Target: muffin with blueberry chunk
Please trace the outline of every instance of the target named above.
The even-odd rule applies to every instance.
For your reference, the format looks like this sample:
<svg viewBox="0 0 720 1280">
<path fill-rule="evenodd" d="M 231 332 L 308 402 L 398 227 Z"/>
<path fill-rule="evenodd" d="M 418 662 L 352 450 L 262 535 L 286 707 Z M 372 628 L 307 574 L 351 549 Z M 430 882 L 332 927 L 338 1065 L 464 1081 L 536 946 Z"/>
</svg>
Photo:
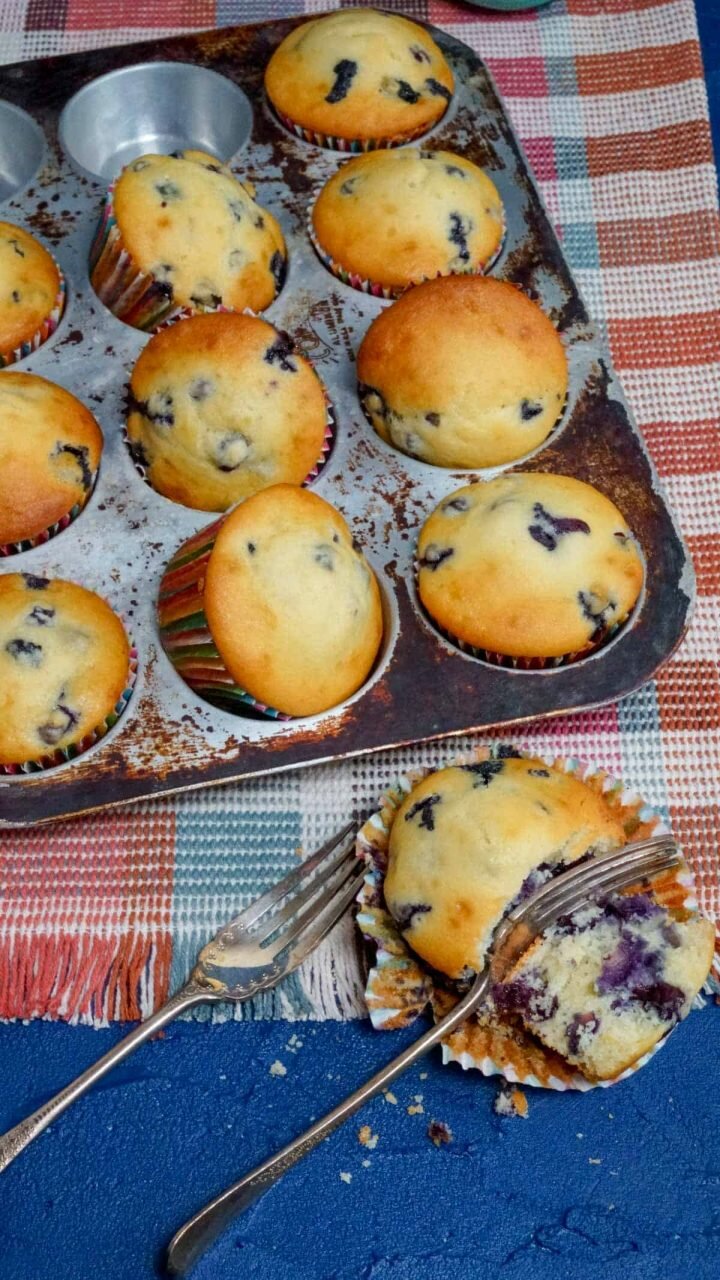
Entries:
<svg viewBox="0 0 720 1280">
<path fill-rule="evenodd" d="M 110 607 L 98 595 L 74 583 L 27 574 L 0 575 L 0 765 L 23 765 L 75 747 L 91 737 L 115 710 L 128 682 L 130 651 L 124 627 Z"/>
<path fill-rule="evenodd" d="M 190 151 L 169 156 L 144 155 L 127 166 L 111 191 L 103 220 L 91 251 L 91 280 L 97 294 L 115 315 L 138 328 L 151 329 L 179 309 L 212 310 L 221 305 L 234 309 L 264 310 L 282 287 L 286 269 L 286 250 L 282 233 L 273 215 L 255 202 L 253 187 L 236 179 L 225 165 L 201 152 Z"/>
<path fill-rule="evenodd" d="M 160 635 L 168 656 L 187 683 L 209 701 L 235 712 L 252 709 L 284 718 L 309 715 L 330 709 L 355 692 L 367 679 L 377 656 L 384 628 L 378 582 L 339 512 L 309 490 L 278 484 L 243 501 L 228 517 L 184 543 L 170 564 L 161 584 L 159 606 Z"/>
<path fill-rule="evenodd" d="M 103 438 L 99 427 L 90 411 L 68 391 L 36 375 L 10 370 L 0 378 L 0 468 L 2 475 L 0 490 L 0 548 L 24 550 L 64 528 L 84 507 L 93 490 L 102 452 Z"/>
<path fill-rule="evenodd" d="M 280 481 L 300 485 L 316 466 L 326 448 L 327 408 L 323 386 L 309 363 L 296 351 L 290 338 L 259 318 L 243 314 L 217 313 L 183 319 L 155 333 L 141 354 L 131 376 L 127 430 L 131 451 L 154 489 L 175 501 L 194 508 L 223 511 L 239 500 Z"/>
<path fill-rule="evenodd" d="M 407 149 L 369 153 L 346 162 L 323 186 L 312 212 L 311 231 L 318 254 L 333 273 L 351 286 L 391 298 L 410 285 L 440 275 L 482 272 L 497 253 L 505 231 L 501 200 L 491 178 L 469 160 L 452 152 Z"/>
<path fill-rule="evenodd" d="M 556 424 L 567 396 L 568 368 L 564 347 L 553 325 L 537 305 L 513 285 L 490 278 L 453 276 L 419 284 L 378 315 L 369 328 L 358 351 L 357 366 L 360 398 L 365 412 L 376 433 L 387 443 L 413 457 L 438 466 L 476 468 L 491 467 L 515 460 L 540 445 Z"/>
<path fill-rule="evenodd" d="M 507 1016 L 519 1018 L 527 1029 L 593 1080 L 613 1079 L 647 1053 L 676 1022 L 686 1016 L 708 975 L 714 954 L 714 927 L 707 920 L 684 908 L 669 910 L 657 903 L 649 892 L 611 895 L 571 913 L 538 938 L 494 990 L 494 1006 Z"/>
<path fill-rule="evenodd" d="M 389 861 L 384 890 L 388 908 L 413 950 L 435 969 L 456 979 L 480 968 L 494 929 L 510 901 L 516 897 L 528 876 L 538 867 L 560 869 L 591 850 L 604 851 L 621 846 L 625 839 L 622 826 L 602 798 L 572 775 L 549 769 L 540 759 L 502 758 L 446 768 L 428 776 L 414 788 L 395 815 L 390 835 Z"/>
<path fill-rule="evenodd" d="M 392 817 L 383 898 L 408 947 L 453 985 L 466 984 L 483 965 L 496 926 L 508 911 L 570 865 L 622 846 L 628 838 L 623 808 L 583 780 L 541 760 L 517 757 L 510 747 L 497 755 L 433 772 L 416 785 Z M 508 971 L 496 975 L 489 1007 L 480 1015 L 483 1026 L 514 1037 L 526 1051 L 528 1032 L 591 1080 L 612 1079 L 643 1057 L 688 1010 L 711 968 L 714 933 L 711 923 L 685 907 L 661 905 L 651 885 L 592 902 L 559 921 L 526 948 Z"/>
<path fill-rule="evenodd" d="M 462 488 L 443 500 L 421 528 L 417 551 L 418 588 L 423 607 L 444 633 L 486 658 L 535 663 L 568 660 L 596 648 L 627 619 L 638 598 L 644 577 L 638 545 L 615 503 L 593 487 L 573 477 L 536 473 L 514 473 Z"/>
<path fill-rule="evenodd" d="M 35 350 L 54 330 L 62 312 L 64 293 L 64 280 L 52 256 L 29 232 L 8 222 L 0 222 L 0 368 L 10 364 Z"/>
<path fill-rule="evenodd" d="M 425 29 L 403 17 L 365 9 L 351 9 L 314 19 L 295 28 L 274 52 L 265 73 L 266 93 L 282 122 L 309 141 L 345 150 L 362 150 L 393 145 L 417 136 L 433 125 L 444 115 L 453 92 L 453 75 L 441 51 Z"/>
</svg>

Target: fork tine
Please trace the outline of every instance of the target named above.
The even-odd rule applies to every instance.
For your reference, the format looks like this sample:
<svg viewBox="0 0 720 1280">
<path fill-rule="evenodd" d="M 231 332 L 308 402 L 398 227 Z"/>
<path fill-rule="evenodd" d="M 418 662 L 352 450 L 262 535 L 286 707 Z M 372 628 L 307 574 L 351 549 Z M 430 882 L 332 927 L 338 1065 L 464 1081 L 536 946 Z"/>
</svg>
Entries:
<svg viewBox="0 0 720 1280">
<path fill-rule="evenodd" d="M 664 850 L 645 851 L 638 856 L 608 859 L 609 865 L 593 868 L 593 875 L 569 877 L 566 883 L 555 885 L 555 891 L 538 902 L 532 913 L 536 924 L 543 927 L 552 920 L 603 894 L 627 887 L 679 865 L 682 859 L 672 843 Z"/>
<path fill-rule="evenodd" d="M 341 890 L 317 916 L 313 915 L 310 925 L 297 939 L 291 954 L 291 962 L 293 968 L 301 963 L 305 956 L 317 946 L 335 925 L 355 897 L 361 886 L 367 873 L 367 868 L 364 868 Z"/>
<path fill-rule="evenodd" d="M 319 897 L 314 897 L 312 902 L 301 912 L 293 917 L 288 925 L 278 933 L 269 945 L 276 955 L 282 951 L 311 925 L 314 919 L 324 911 L 344 889 L 350 878 L 353 883 L 358 879 L 358 868 L 363 867 L 359 873 L 361 881 L 366 871 L 363 863 L 348 863 L 334 879 L 333 883 L 328 885 L 322 884 L 322 892 Z"/>
<path fill-rule="evenodd" d="M 257 930 L 252 930 L 252 939 L 262 946 L 289 920 L 293 918 L 306 903 L 313 899 L 322 888 L 328 888 L 335 882 L 335 887 L 342 882 L 338 880 L 339 873 L 359 866 L 354 849 L 354 839 L 341 848 L 340 852 L 317 874 L 310 878 L 310 883 L 286 899 L 281 899 L 286 904 L 277 910 L 266 913 L 261 919 Z"/>
<path fill-rule="evenodd" d="M 248 928 L 261 918 L 266 912 L 281 901 L 308 875 L 318 868 L 325 858 L 332 854 L 340 842 L 347 837 L 354 828 L 352 820 L 331 837 L 317 850 L 301 864 L 293 869 L 280 881 L 238 915 L 233 922 L 243 928 Z"/>
</svg>

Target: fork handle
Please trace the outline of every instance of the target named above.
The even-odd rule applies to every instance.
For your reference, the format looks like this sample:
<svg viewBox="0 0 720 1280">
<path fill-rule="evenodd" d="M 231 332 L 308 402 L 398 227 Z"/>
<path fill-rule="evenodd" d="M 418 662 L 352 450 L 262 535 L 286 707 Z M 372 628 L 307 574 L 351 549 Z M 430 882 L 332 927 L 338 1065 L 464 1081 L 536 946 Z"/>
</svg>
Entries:
<svg viewBox="0 0 720 1280">
<path fill-rule="evenodd" d="M 127 1057 L 144 1042 L 183 1012 L 196 1005 L 212 999 L 212 992 L 191 982 L 178 992 L 160 1009 L 138 1026 L 95 1063 L 40 1108 L 0 1137 L 0 1173 L 4 1170 L 42 1131 L 116 1065 Z"/>
<path fill-rule="evenodd" d="M 186 1276 L 200 1257 L 232 1220 L 246 1210 L 292 1167 L 312 1150 L 366 1102 L 385 1088 L 408 1067 L 427 1052 L 473 1012 L 486 996 L 490 983 L 490 974 L 486 971 L 469 992 L 445 1017 L 342 1102 L 298 1137 L 205 1206 L 176 1233 L 168 1248 L 167 1269 L 172 1276 Z"/>
</svg>

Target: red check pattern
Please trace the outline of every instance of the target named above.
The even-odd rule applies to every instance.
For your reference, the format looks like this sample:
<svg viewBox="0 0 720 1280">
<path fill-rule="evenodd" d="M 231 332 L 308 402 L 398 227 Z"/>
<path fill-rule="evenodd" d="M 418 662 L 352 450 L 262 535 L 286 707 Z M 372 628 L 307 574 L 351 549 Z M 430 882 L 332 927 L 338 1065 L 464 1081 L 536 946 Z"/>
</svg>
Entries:
<svg viewBox="0 0 720 1280">
<path fill-rule="evenodd" d="M 720 431 L 720 225 L 704 83 L 692 0 L 559 0 L 535 12 L 503 15 L 441 0 L 416 0 L 387 6 L 437 24 L 471 45 L 489 64 L 513 118 L 591 310 L 606 331 L 614 359 L 695 559 L 699 596 L 694 622 L 682 648 L 653 684 L 610 708 L 498 735 L 545 752 L 594 760 L 620 777 L 668 816 L 695 869 L 701 907 L 720 919 Z M 47 1016 L 96 1022 L 145 1014 L 185 975 L 196 943 L 279 872 L 299 842 L 311 848 L 324 832 L 340 825 L 353 805 L 368 805 L 389 780 L 412 764 L 437 763 L 470 743 L 426 746 L 65 823 L 30 833 L 0 833 L 0 1018 Z M 8 0 L 0 11 L 1 57 L 11 61 L 191 29 L 271 18 L 304 11 L 300 0 L 75 0 Z M 256 1014 L 349 1016 L 362 1011 L 349 926 L 332 952 L 322 951 L 280 998 L 254 1010 Z M 305 0 L 308 14 L 333 6 L 321 0 Z"/>
</svg>

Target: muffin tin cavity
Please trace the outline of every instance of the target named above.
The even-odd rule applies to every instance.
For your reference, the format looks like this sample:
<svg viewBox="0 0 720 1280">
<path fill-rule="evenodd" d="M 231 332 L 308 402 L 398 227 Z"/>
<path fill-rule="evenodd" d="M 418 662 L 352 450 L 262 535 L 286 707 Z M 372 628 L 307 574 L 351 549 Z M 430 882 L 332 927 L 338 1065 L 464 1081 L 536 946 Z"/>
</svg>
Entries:
<svg viewBox="0 0 720 1280">
<path fill-rule="evenodd" d="M 0 99 L 0 202 L 10 199 L 29 183 L 41 166 L 45 153 L 45 140 L 41 128 L 29 114 L 7 101 Z"/>
<path fill-rule="evenodd" d="M 468 48 L 452 37 L 432 31 L 455 75 L 454 99 L 432 134 L 432 148 L 464 155 L 491 176 L 503 203 L 507 235 L 491 276 L 517 285 L 540 305 L 560 333 L 569 360 L 569 396 L 560 420 L 540 447 L 509 467 L 574 476 L 595 485 L 616 503 L 636 535 L 644 556 L 645 588 L 632 616 L 604 646 L 578 662 L 544 671 L 507 670 L 459 651 L 427 621 L 416 603 L 413 563 L 419 529 L 431 511 L 472 475 L 489 476 L 507 468 L 469 472 L 424 463 L 385 444 L 365 421 L 358 396 L 356 356 L 366 331 L 386 303 L 333 277 L 315 255 L 305 228 L 314 193 L 336 170 L 341 157 L 290 135 L 263 105 L 263 71 L 273 51 L 303 17 L 156 42 L 155 54 L 183 61 L 147 63 L 148 45 L 91 51 L 0 71 L 0 96 L 42 120 L 52 138 L 64 103 L 57 167 L 45 170 L 4 215 L 49 244 L 67 278 L 71 302 L 56 333 L 23 360 L 22 367 L 65 386 L 97 416 L 106 441 L 94 495 L 78 519 L 57 538 L 4 562 L 3 569 L 78 581 L 115 602 L 142 654 L 142 684 L 105 747 L 102 742 L 59 769 L 0 781 L 0 827 L 34 823 L 89 809 L 372 751 L 394 745 L 575 710 L 617 699 L 648 680 L 681 640 L 695 587 L 691 565 L 602 344 L 582 302 L 486 68 Z M 149 150 L 203 149 L 226 161 L 247 140 L 235 172 L 256 187 L 256 203 L 276 217 L 286 241 L 289 265 L 288 279 L 264 315 L 278 330 L 291 334 L 327 390 L 337 424 L 332 449 L 311 488 L 340 511 L 381 583 L 385 621 L 383 644 L 372 673 L 359 691 L 329 711 L 290 721 L 253 719 L 218 709 L 196 694 L 173 668 L 160 643 L 156 604 L 161 580 L 177 548 L 209 525 L 208 513 L 180 505 L 152 489 L 137 472 L 123 437 L 128 377 L 149 337 L 137 328 L 119 322 L 98 300 L 88 280 L 88 256 L 104 189 L 125 161 Z"/>
<path fill-rule="evenodd" d="M 121 68 L 90 82 L 70 99 L 62 111 L 58 125 L 59 140 L 74 168 L 85 177 L 100 181 L 113 181 L 125 165 L 142 154 L 168 154 L 181 150 L 201 150 L 227 161 L 250 139 L 254 112 L 246 95 L 235 83 L 212 70 L 180 62 L 150 62 Z"/>
</svg>

